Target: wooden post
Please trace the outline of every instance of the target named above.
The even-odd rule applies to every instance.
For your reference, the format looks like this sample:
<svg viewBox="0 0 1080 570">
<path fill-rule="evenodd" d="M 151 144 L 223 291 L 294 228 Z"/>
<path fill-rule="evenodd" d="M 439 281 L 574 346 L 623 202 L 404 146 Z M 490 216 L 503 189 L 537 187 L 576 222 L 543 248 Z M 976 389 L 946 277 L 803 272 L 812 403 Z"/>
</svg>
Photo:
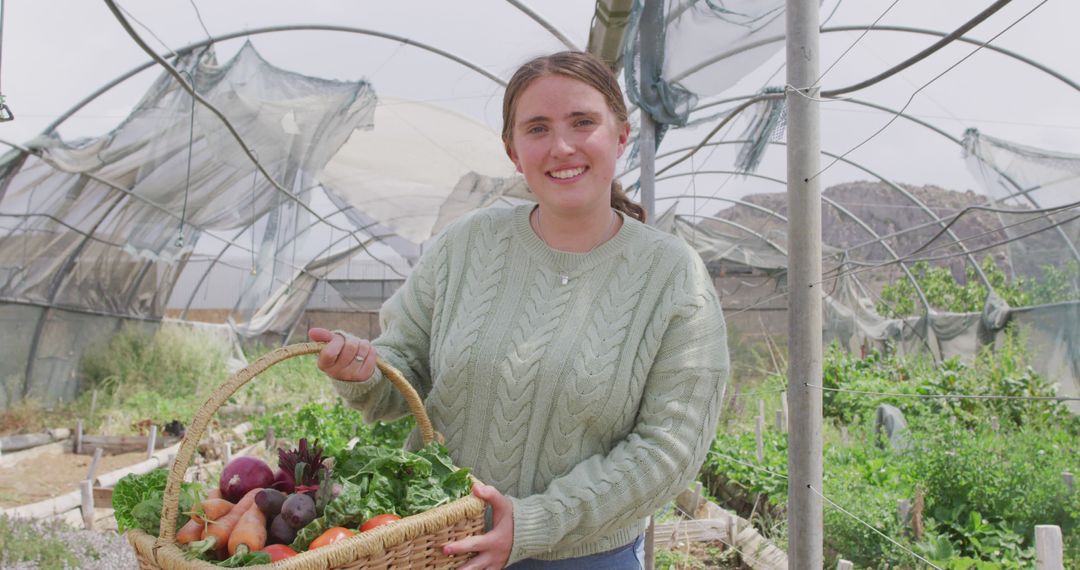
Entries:
<svg viewBox="0 0 1080 570">
<path fill-rule="evenodd" d="M 92 531 L 94 522 L 94 502 L 92 481 L 88 480 L 80 481 L 81 509 L 84 528 Z"/>
<path fill-rule="evenodd" d="M 86 480 L 92 483 L 96 477 L 96 471 L 101 458 L 103 452 L 101 447 L 96 447 L 94 453 L 94 454 L 87 473 Z"/>
<path fill-rule="evenodd" d="M 999 431 L 999 421 L 998 416 L 994 415 L 990 417 L 990 423 L 993 431 L 995 432 Z"/>
<path fill-rule="evenodd" d="M 653 570 L 655 561 L 655 524 L 654 517 L 650 515 L 646 532 L 644 548 L 645 566 L 645 570 Z"/>
<path fill-rule="evenodd" d="M 783 411 L 778 408 L 775 412 L 775 422 L 776 430 L 780 433 L 785 433 L 784 425 L 785 421 L 784 420 Z"/>
<path fill-rule="evenodd" d="M 1036 562 L 1036 570 L 1064 570 L 1063 547 L 1063 541 L 1060 527 L 1053 525 L 1036 525 L 1035 530 Z"/>
<path fill-rule="evenodd" d="M 756 445 L 756 454 L 758 463 L 763 463 L 764 459 L 764 444 L 763 440 L 764 422 L 764 417 L 759 415 L 756 419 L 755 425 Z"/>
<path fill-rule="evenodd" d="M 736 540 L 738 533 L 738 519 L 737 515 L 733 513 L 729 513 L 728 518 L 728 546 L 735 550 L 736 546 Z"/>
<path fill-rule="evenodd" d="M 1062 472 L 1062 479 L 1065 484 L 1069 494 L 1075 493 L 1075 480 L 1074 476 L 1071 472 Z"/>
<path fill-rule="evenodd" d="M 81 453 L 82 447 L 82 440 L 84 427 L 83 420 L 79 419 L 77 422 L 75 437 L 74 442 L 74 453 L 77 454 Z"/>
<path fill-rule="evenodd" d="M 843 445 L 847 446 L 848 442 L 849 442 L 848 429 L 847 425 L 841 425 L 840 428 L 841 442 L 842 440 Z"/>
<path fill-rule="evenodd" d="M 232 447 L 231 442 L 225 442 L 225 454 L 224 461 L 227 465 L 232 459 Z"/>
<path fill-rule="evenodd" d="M 837 570 L 853 570 L 854 568 L 853 563 L 849 561 L 842 559 L 838 561 Z"/>
<path fill-rule="evenodd" d="M 761 417 L 764 422 L 765 414 L 765 403 L 763 399 L 759 399 L 758 402 L 758 416 Z"/>
<path fill-rule="evenodd" d="M 90 407 L 89 416 L 92 419 L 95 413 L 97 403 L 97 399 L 98 393 L 96 389 L 92 391 L 92 395 Z"/>
<path fill-rule="evenodd" d="M 781 392 L 781 407 L 783 418 L 783 433 L 787 433 L 788 429 L 788 411 L 787 392 Z"/>
<path fill-rule="evenodd" d="M 157 426 L 152 424 L 148 440 L 147 455 L 147 459 L 150 459 L 152 457 L 155 450 L 157 433 Z"/>
<path fill-rule="evenodd" d="M 266 447 L 272 454 L 275 449 L 276 443 L 274 427 L 269 425 L 266 430 Z"/>
</svg>

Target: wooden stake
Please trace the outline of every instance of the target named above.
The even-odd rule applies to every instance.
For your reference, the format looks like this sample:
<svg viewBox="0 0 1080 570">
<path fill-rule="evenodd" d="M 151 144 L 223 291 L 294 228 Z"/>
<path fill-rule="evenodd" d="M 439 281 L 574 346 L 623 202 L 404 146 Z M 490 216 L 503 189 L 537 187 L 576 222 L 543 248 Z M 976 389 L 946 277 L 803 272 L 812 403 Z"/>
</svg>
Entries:
<svg viewBox="0 0 1080 570">
<path fill-rule="evenodd" d="M 763 463 L 764 459 L 764 444 L 763 440 L 764 422 L 764 417 L 760 415 L 756 418 L 755 427 L 757 463 Z"/>
<path fill-rule="evenodd" d="M 266 429 L 266 446 L 269 451 L 273 452 L 275 448 L 276 444 L 275 434 L 273 426 L 271 426 Z"/>
<path fill-rule="evenodd" d="M 1060 527 L 1053 525 L 1036 525 L 1035 530 L 1036 562 L 1036 570 L 1064 570 L 1063 547 L 1063 541 Z"/>
<path fill-rule="evenodd" d="M 650 516 L 646 532 L 644 548 L 645 552 L 645 570 L 654 570 L 655 546 L 655 524 L 654 517 Z"/>
<path fill-rule="evenodd" d="M 848 433 L 848 429 L 847 425 L 840 425 L 840 432 L 841 438 L 843 445 L 847 446 L 849 439 Z"/>
<path fill-rule="evenodd" d="M 759 413 L 758 415 L 764 422 L 765 414 L 765 403 L 763 399 L 759 399 L 758 402 L 758 409 Z"/>
<path fill-rule="evenodd" d="M 781 392 L 781 408 L 783 416 L 783 433 L 787 433 L 788 429 L 788 404 L 786 392 Z"/>
<path fill-rule="evenodd" d="M 96 472 L 103 452 L 101 447 L 96 447 L 94 453 L 94 454 L 87 473 L 86 480 L 92 483 L 96 477 Z"/>
<path fill-rule="evenodd" d="M 837 570 L 853 570 L 854 566 L 852 562 L 842 559 L 838 561 Z"/>
<path fill-rule="evenodd" d="M 147 455 L 147 459 L 150 459 L 153 455 L 155 450 L 157 433 L 157 426 L 152 424 L 148 440 Z"/>
<path fill-rule="evenodd" d="M 88 480 L 80 481 L 81 505 L 82 516 L 85 530 L 93 530 L 94 518 L 94 501 L 92 481 Z"/>
<path fill-rule="evenodd" d="M 97 399 L 98 393 L 96 389 L 92 391 L 92 395 L 90 407 L 89 416 L 92 419 L 95 413 L 97 403 Z"/>
<path fill-rule="evenodd" d="M 227 465 L 232 459 L 232 447 L 231 442 L 225 442 L 225 456 L 224 461 Z"/>
<path fill-rule="evenodd" d="M 1071 472 L 1062 472 L 1062 479 L 1065 484 L 1069 494 L 1075 493 L 1075 480 L 1074 476 Z"/>
<path fill-rule="evenodd" d="M 82 450 L 82 440 L 84 427 L 83 420 L 79 419 L 77 422 L 75 437 L 74 442 L 74 451 L 76 454 L 80 454 Z"/>
<path fill-rule="evenodd" d="M 998 430 L 999 432 L 999 420 L 997 416 L 996 415 L 990 417 L 990 423 L 993 431 L 997 432 Z"/>
<path fill-rule="evenodd" d="M 784 418 L 782 410 L 779 409 L 775 411 L 775 424 L 776 430 L 780 433 L 785 433 L 784 424 Z"/>
</svg>

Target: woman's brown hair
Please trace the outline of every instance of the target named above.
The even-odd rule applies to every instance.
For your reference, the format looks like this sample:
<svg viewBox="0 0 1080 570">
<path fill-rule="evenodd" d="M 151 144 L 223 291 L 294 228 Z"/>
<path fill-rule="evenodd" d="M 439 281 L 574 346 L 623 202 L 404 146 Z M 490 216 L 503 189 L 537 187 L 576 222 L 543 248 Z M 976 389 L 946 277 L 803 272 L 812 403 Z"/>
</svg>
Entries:
<svg viewBox="0 0 1080 570">
<path fill-rule="evenodd" d="M 502 140 L 509 153 L 512 140 L 513 119 L 518 98 L 534 80 L 550 75 L 559 75 L 580 81 L 592 87 L 602 94 L 615 117 L 622 125 L 628 121 L 628 114 L 621 89 L 613 72 L 604 62 L 589 53 L 572 51 L 566 51 L 536 58 L 524 64 L 515 72 L 508 85 L 504 94 Z M 613 179 L 611 190 L 611 207 L 642 222 L 646 222 L 646 214 L 644 208 L 629 198 L 618 181 Z"/>
</svg>

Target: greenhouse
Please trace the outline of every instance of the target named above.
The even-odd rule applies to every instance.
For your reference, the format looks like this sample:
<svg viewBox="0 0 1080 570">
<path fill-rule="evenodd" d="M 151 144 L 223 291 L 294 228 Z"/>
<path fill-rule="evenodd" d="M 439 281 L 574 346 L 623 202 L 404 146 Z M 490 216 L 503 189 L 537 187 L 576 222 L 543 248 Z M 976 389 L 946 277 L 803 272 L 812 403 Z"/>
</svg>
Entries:
<svg viewBox="0 0 1080 570">
<path fill-rule="evenodd" d="M 302 439 L 319 440 L 336 465 L 362 446 L 401 448 L 415 420 L 369 423 L 345 404 L 309 355 L 275 365 L 244 388 L 223 386 L 322 327 L 374 339 L 384 331 L 378 312 L 406 283 L 446 230 L 478 210 L 512 209 L 538 201 L 501 140 L 503 96 L 516 69 L 530 58 L 564 50 L 591 52 L 614 70 L 629 104 L 630 138 L 614 177 L 648 214 L 648 225 L 685 242 L 700 256 L 723 309 L 730 360 L 715 437 L 690 487 L 651 514 L 643 539 L 648 568 L 1068 568 L 1080 563 L 1080 494 L 1075 487 L 1080 419 L 1080 72 L 1071 28 L 1080 7 L 1065 0 L 926 2 L 624 0 L 361 5 L 107 1 L 64 5 L 0 2 L 0 470 L 0 546 L 40 535 L 51 547 L 0 548 L 2 567 L 140 567 L 123 531 L 138 527 L 114 500 L 138 478 L 156 477 L 166 495 L 162 523 L 171 509 L 164 475 L 181 462 L 185 485 L 210 485 L 239 456 L 274 462 Z M 30 468 L 72 472 L 72 476 L 26 486 Z M 799 37 L 791 28 L 795 9 L 809 24 Z M 806 63 L 792 69 L 798 39 Z M 791 201 L 802 188 L 815 204 Z"/>
</svg>

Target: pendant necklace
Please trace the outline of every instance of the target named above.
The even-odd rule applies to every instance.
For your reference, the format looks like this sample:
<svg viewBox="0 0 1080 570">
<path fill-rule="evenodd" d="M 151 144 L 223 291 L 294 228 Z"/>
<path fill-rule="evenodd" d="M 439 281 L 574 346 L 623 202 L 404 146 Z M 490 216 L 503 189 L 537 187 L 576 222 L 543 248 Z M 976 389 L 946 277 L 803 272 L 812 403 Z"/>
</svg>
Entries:
<svg viewBox="0 0 1080 570">
<path fill-rule="evenodd" d="M 598 241 L 588 249 L 582 253 L 586 254 L 592 251 L 608 240 L 618 216 L 612 208 L 609 225 Z M 543 234 L 541 228 L 541 210 L 538 206 L 536 210 L 536 231 L 541 240 L 551 248 Z M 559 279 L 561 285 L 567 285 L 570 278 L 568 273 L 560 268 Z"/>
</svg>

